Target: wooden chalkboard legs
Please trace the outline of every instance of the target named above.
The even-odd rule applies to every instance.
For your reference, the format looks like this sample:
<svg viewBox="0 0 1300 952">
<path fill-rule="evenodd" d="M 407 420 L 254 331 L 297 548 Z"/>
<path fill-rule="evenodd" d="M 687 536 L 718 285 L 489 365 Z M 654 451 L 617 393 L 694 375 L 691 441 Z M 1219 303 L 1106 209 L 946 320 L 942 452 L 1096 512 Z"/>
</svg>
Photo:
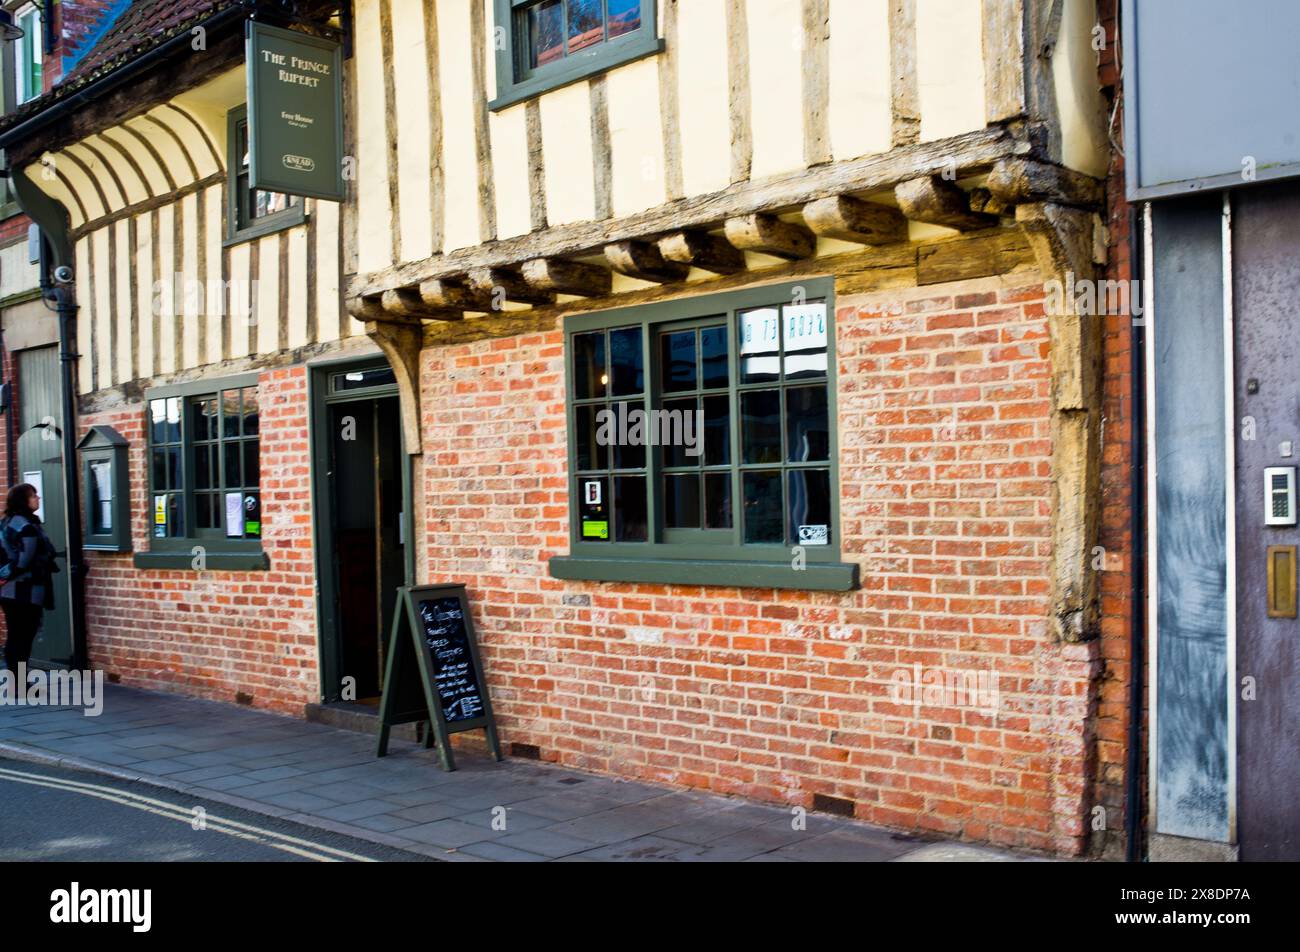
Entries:
<svg viewBox="0 0 1300 952">
<path fill-rule="evenodd" d="M 389 685 L 396 684 L 395 678 L 402 667 L 398 660 L 399 655 L 409 655 L 409 640 L 401 637 L 402 629 L 400 617 L 395 617 L 387 646 L 384 685 L 379 712 L 379 724 L 377 757 L 382 757 L 386 755 L 392 725 L 409 721 L 397 719 L 396 705 L 398 700 L 398 692 L 389 690 Z"/>
<path fill-rule="evenodd" d="M 494 723 L 489 723 L 486 729 L 487 742 L 495 760 L 499 762 L 503 760 L 497 733 Z"/>
</svg>

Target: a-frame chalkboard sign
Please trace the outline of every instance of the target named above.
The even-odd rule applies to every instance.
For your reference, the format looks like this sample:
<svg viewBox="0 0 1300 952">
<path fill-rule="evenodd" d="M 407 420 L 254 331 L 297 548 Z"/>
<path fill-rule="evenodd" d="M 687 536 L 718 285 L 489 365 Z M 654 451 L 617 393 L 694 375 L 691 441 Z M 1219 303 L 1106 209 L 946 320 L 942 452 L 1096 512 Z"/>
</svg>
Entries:
<svg viewBox="0 0 1300 952">
<path fill-rule="evenodd" d="M 426 721 L 425 746 L 430 747 L 436 739 L 443 770 L 455 770 L 454 760 L 448 740 L 451 733 L 484 728 L 490 749 L 498 762 L 502 757 L 464 585 L 448 584 L 399 588 L 387 658 L 385 682 L 380 706 L 378 756 L 386 755 L 391 726 Z"/>
</svg>

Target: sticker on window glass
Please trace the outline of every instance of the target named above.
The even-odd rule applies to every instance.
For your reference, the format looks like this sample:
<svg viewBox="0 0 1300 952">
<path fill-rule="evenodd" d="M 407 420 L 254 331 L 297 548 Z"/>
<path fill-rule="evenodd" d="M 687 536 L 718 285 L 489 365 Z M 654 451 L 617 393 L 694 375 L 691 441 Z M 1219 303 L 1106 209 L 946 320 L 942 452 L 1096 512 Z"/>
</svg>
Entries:
<svg viewBox="0 0 1300 952">
<path fill-rule="evenodd" d="M 227 492 L 224 499 L 225 507 L 225 516 L 226 536 L 236 538 L 242 536 L 243 513 L 242 509 L 243 503 L 241 492 Z"/>
<path fill-rule="evenodd" d="M 156 495 L 154 499 L 154 533 L 155 537 L 166 537 L 167 509 L 165 495 Z"/>
<path fill-rule="evenodd" d="M 257 496 L 250 494 L 243 497 L 244 519 L 243 526 L 245 538 L 260 538 L 261 534 L 260 507 L 260 502 Z"/>
<path fill-rule="evenodd" d="M 788 305 L 783 308 L 785 352 L 823 349 L 827 347 L 826 306 L 824 302 L 799 305 Z"/>
<path fill-rule="evenodd" d="M 607 487 L 605 478 L 585 478 L 581 480 L 579 514 L 580 535 L 582 539 L 594 541 L 608 541 L 610 537 L 610 513 L 603 501 Z"/>
<path fill-rule="evenodd" d="M 829 538 L 828 525 L 800 525 L 797 530 L 800 545 L 827 545 Z"/>
<path fill-rule="evenodd" d="M 760 308 L 741 314 L 741 355 L 771 353 L 776 352 L 778 341 L 778 331 L 777 312 L 775 308 Z"/>
</svg>

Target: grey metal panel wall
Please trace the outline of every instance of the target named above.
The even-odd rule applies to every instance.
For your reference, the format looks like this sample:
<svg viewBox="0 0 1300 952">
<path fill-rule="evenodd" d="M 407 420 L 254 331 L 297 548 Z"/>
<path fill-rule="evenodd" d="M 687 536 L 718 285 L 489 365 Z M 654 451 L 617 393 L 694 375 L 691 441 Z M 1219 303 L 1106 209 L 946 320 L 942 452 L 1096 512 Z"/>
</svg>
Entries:
<svg viewBox="0 0 1300 952">
<path fill-rule="evenodd" d="M 1251 156 L 1258 179 L 1300 174 L 1300 53 L 1295 45 L 1300 32 L 1300 4 L 1293 0 L 1250 0 L 1249 4 L 1226 3 L 1221 0 L 1133 0 L 1125 3 L 1124 35 L 1127 144 L 1130 150 L 1129 198 L 1183 192 L 1210 184 L 1227 186 L 1243 184 L 1243 160 Z"/>
<path fill-rule="evenodd" d="M 1223 305 L 1220 197 L 1212 196 L 1153 206 L 1155 449 L 1157 480 L 1157 748 L 1157 832 L 1220 841 L 1228 840 L 1228 727 Z"/>
<path fill-rule="evenodd" d="M 59 364 L 57 347 L 51 346 L 18 352 L 19 407 L 20 421 L 19 434 L 23 433 L 46 418 L 52 418 L 57 424 L 61 417 Z"/>
<path fill-rule="evenodd" d="M 1300 861 L 1300 755 L 1300 620 L 1267 617 L 1267 547 L 1275 545 L 1300 545 L 1300 528 L 1265 525 L 1264 468 L 1297 465 L 1296 457 L 1284 455 L 1283 444 L 1300 445 L 1300 380 L 1295 343 L 1300 324 L 1295 302 L 1300 299 L 1300 183 L 1287 182 L 1242 191 L 1233 197 L 1233 292 L 1236 419 L 1243 428 L 1248 418 L 1257 429 L 1236 442 L 1236 559 L 1237 673 L 1254 680 L 1256 689 L 1248 698 L 1238 699 L 1238 838 L 1243 861 Z"/>
</svg>

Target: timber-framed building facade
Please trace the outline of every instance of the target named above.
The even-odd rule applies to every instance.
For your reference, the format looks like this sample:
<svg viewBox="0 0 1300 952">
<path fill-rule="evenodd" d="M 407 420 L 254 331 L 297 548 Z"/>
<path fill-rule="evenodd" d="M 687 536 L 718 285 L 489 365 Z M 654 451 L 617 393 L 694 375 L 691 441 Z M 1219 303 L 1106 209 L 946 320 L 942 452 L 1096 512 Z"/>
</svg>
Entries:
<svg viewBox="0 0 1300 952">
<path fill-rule="evenodd" d="M 46 265 L 66 267 L 75 315 L 75 437 L 87 441 L 66 478 L 87 546 L 83 617 L 67 644 L 126 683 L 329 719 L 376 696 L 396 587 L 438 580 L 467 585 L 502 738 L 516 756 L 853 815 L 885 826 L 1068 854 L 1082 853 L 1091 835 L 1101 643 L 1102 330 L 1044 288 L 1091 277 L 1106 259 L 1107 108 L 1098 90 L 1095 4 L 1078 0 L 357 0 L 349 5 L 135 0 L 52 89 L 5 117 L 0 134 L 25 210 L 45 227 Z M 266 193 L 248 183 L 244 27 L 249 18 L 345 37 L 344 202 Z M 679 427 L 659 442 L 628 436 L 631 414 Z M 128 472 L 118 491 L 91 465 L 117 448 Z"/>
</svg>

